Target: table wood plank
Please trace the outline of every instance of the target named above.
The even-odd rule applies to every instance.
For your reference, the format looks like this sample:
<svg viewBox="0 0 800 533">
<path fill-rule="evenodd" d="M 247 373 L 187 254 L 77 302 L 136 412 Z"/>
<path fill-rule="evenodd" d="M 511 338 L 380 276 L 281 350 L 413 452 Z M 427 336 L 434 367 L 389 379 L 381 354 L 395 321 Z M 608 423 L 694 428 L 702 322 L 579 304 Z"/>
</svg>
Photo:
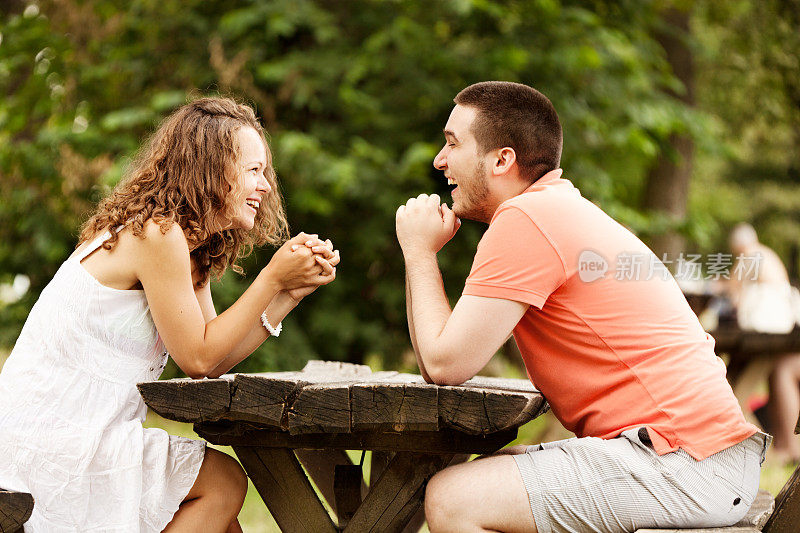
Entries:
<svg viewBox="0 0 800 533">
<path fill-rule="evenodd" d="M 234 446 L 234 450 L 276 522 L 284 533 L 336 533 L 337 529 L 316 494 L 292 450 L 283 448 L 259 448 Z"/>
<path fill-rule="evenodd" d="M 464 387 L 440 387 L 438 392 L 440 421 L 446 426 L 470 434 L 486 434 L 518 426 L 537 416 L 545 407 L 544 398 L 538 394 Z"/>
<path fill-rule="evenodd" d="M 317 384 L 304 386 L 299 392 L 289 408 L 288 421 L 288 429 L 290 434 L 315 433 L 349 433 L 351 428 L 350 383 L 331 383 L 329 384 Z"/>
<path fill-rule="evenodd" d="M 379 384 L 366 383 L 353 385 L 351 390 L 352 400 L 352 431 L 435 431 L 439 429 L 438 389 L 423 384 L 413 383 Z"/>
<path fill-rule="evenodd" d="M 366 365 L 357 364 L 345 362 L 335 361 L 312 360 L 307 362 L 303 370 L 304 373 L 320 373 L 335 374 L 341 376 L 368 376 L 373 373 L 371 368 Z"/>
<path fill-rule="evenodd" d="M 359 508 L 344 530 L 345 533 L 365 532 L 398 533 L 402 531 L 408 521 L 422 503 L 423 492 L 422 487 L 434 474 L 449 463 L 451 456 L 439 456 L 401 452 L 396 454 L 386 469 L 370 490 Z"/>
<path fill-rule="evenodd" d="M 230 383 L 228 379 L 217 378 L 200 380 L 184 379 L 138 383 L 137 387 L 146 404 L 157 413 L 165 418 L 182 422 L 198 422 L 218 420 L 229 411 L 231 399 Z"/>
<path fill-rule="evenodd" d="M 226 418 L 234 420 L 240 420 L 258 423 L 268 427 L 280 428 L 288 426 L 288 405 L 293 397 L 305 383 L 300 378 L 294 379 L 286 377 L 279 379 L 259 375 L 243 374 L 236 374 L 233 380 L 232 393 L 229 412 Z"/>
<path fill-rule="evenodd" d="M 475 376 L 460 386 L 471 388 L 481 388 L 510 391 L 530 393 L 539 393 L 529 379 L 505 378 L 482 376 Z"/>
</svg>

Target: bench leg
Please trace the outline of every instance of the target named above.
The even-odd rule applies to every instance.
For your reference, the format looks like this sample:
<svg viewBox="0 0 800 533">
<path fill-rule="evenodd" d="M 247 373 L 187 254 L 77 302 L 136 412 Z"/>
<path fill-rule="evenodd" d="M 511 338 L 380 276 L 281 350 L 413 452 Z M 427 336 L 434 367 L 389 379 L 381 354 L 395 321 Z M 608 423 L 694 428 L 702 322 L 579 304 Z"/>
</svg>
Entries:
<svg viewBox="0 0 800 533">
<path fill-rule="evenodd" d="M 775 502 L 775 509 L 763 529 L 763 533 L 795 533 L 800 531 L 800 466 L 798 466 L 793 473 L 778 495 Z"/>
<path fill-rule="evenodd" d="M 22 526 L 31 516 L 34 504 L 34 500 L 31 494 L 18 492 L 6 491 L 0 488 L 0 533 L 17 533 L 23 531 Z"/>
</svg>

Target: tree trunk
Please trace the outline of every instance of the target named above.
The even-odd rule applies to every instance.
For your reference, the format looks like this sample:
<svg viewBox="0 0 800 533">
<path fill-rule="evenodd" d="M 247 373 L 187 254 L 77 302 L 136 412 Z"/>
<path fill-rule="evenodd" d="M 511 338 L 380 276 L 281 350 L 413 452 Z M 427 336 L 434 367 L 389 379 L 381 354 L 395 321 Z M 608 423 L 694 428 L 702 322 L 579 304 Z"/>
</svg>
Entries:
<svg viewBox="0 0 800 533">
<path fill-rule="evenodd" d="M 684 247 L 684 239 L 673 227 L 685 221 L 688 200 L 689 184 L 693 161 L 694 145 L 691 136 L 687 134 L 672 134 L 648 175 L 643 200 L 643 207 L 648 210 L 665 214 L 674 223 L 666 233 L 654 235 L 649 239 L 651 247 L 658 255 L 667 254 L 670 260 L 674 260 Z M 667 60 L 676 76 L 682 83 L 685 89 L 683 94 L 668 93 L 690 106 L 694 104 L 694 67 L 691 52 L 688 45 L 689 33 L 689 12 L 671 8 L 664 11 L 662 15 L 662 26 L 656 34 L 657 39 L 665 50 Z"/>
</svg>

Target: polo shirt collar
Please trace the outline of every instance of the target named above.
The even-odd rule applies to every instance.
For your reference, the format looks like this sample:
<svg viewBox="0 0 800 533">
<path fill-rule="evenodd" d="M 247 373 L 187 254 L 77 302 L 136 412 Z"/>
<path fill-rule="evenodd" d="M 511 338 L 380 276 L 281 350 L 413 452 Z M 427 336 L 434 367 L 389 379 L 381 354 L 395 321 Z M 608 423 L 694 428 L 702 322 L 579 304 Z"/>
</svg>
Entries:
<svg viewBox="0 0 800 533">
<path fill-rule="evenodd" d="M 560 179 L 563 173 L 563 169 L 557 168 L 545 174 L 523 191 L 523 193 L 531 192 L 539 188 L 555 182 Z"/>
</svg>

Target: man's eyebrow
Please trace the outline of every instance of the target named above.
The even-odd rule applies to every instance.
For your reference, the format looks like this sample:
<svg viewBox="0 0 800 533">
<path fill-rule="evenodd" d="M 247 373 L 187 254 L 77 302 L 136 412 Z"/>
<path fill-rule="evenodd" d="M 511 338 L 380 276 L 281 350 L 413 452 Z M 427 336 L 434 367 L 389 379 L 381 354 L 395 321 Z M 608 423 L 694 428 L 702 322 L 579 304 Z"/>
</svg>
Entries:
<svg viewBox="0 0 800 533">
<path fill-rule="evenodd" d="M 450 136 L 454 138 L 454 139 L 458 141 L 458 138 L 453 131 L 448 130 L 444 129 L 443 132 L 445 136 Z"/>
</svg>

